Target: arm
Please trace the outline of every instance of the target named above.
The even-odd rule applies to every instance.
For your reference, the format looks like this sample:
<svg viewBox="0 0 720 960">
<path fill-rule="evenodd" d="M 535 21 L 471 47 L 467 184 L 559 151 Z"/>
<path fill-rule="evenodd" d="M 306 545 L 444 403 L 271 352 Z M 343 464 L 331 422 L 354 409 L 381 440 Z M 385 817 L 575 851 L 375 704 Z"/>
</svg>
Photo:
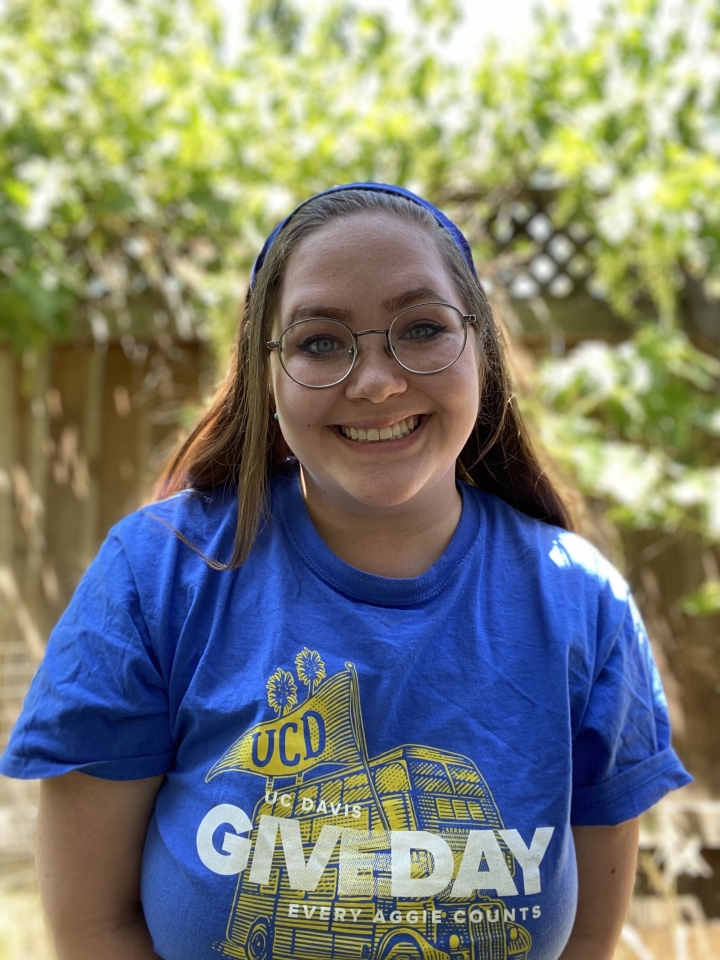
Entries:
<svg viewBox="0 0 720 960">
<path fill-rule="evenodd" d="M 101 956 L 105 960 L 156 960 L 140 903 L 140 877 L 141 859 L 148 826 L 164 776 L 121 782 L 104 780 L 76 772 L 42 781 L 38 819 L 37 862 L 40 891 L 59 960 L 90 960 Z"/>
<path fill-rule="evenodd" d="M 635 818 L 613 826 L 572 827 L 576 852 L 578 871 L 578 904 L 573 930 L 560 960 L 612 960 L 625 917 L 633 887 L 637 861 L 639 821 Z"/>
</svg>

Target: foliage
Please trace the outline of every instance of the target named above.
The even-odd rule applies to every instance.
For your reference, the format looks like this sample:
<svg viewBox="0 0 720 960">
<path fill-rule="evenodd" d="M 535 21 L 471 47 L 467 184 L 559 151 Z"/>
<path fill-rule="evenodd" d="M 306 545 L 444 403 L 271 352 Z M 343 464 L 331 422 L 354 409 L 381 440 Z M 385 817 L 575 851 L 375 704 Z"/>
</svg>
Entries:
<svg viewBox="0 0 720 960">
<path fill-rule="evenodd" d="M 0 8 L 0 337 L 23 349 L 91 330 L 97 338 L 133 331 L 140 302 L 160 331 L 171 319 L 180 337 L 210 336 L 221 359 L 230 341 L 252 260 L 271 227 L 300 199 L 333 183 L 367 178 L 402 183 L 443 204 L 470 231 L 479 262 L 498 256 L 487 219 L 529 191 L 544 191 L 555 226 L 571 222 L 594 237 L 587 249 L 598 282 L 616 311 L 645 320 L 631 340 L 619 346 L 589 344 L 543 368 L 540 416 L 546 441 L 588 492 L 608 500 L 616 523 L 694 530 L 713 541 L 720 539 L 718 365 L 689 342 L 678 325 L 688 276 L 701 283 L 709 300 L 720 294 L 720 14 L 713 0 L 621 0 L 607 4 L 602 22 L 587 42 L 579 44 L 562 9 L 539 14 L 536 39 L 522 54 L 508 56 L 490 45 L 467 70 L 449 66 L 441 44 L 459 15 L 457 0 L 412 0 L 413 21 L 398 33 L 381 14 L 365 12 L 342 0 L 328 0 L 315 12 L 290 0 L 249 0 L 238 47 L 231 53 L 214 0 L 6 0 Z M 714 595 L 712 585 L 686 609 L 706 610 Z M 519 261 L 532 257 L 527 240 L 508 251 Z"/>
<path fill-rule="evenodd" d="M 324 3 L 319 14 L 303 14 L 291 0 L 249 2 L 242 43 L 233 58 L 225 57 L 220 17 L 212 0 L 158 0 L 140 5 L 127 0 L 70 0 L 59 6 L 47 0 L 6 0 L 0 44 L 0 333 L 23 345 L 48 335 L 69 334 L 76 308 L 111 294 L 122 314 L 126 292 L 152 290 L 186 331 L 198 316 L 226 329 L 257 244 L 292 202 L 330 183 L 370 177 L 411 184 L 452 204 L 461 196 L 475 198 L 474 221 L 528 188 L 553 188 L 553 220 L 584 225 L 595 238 L 591 254 L 596 275 L 616 310 L 629 314 L 648 300 L 666 323 L 674 317 L 686 274 L 701 278 L 710 296 L 720 292 L 720 92 L 720 14 L 711 0 L 637 0 L 608 5 L 601 25 L 587 43 L 579 45 L 562 10 L 539 15 L 537 38 L 527 51 L 513 59 L 490 45 L 471 74 L 450 68 L 435 43 L 459 17 L 456 0 L 414 0 L 415 23 L 396 34 L 382 15 L 361 12 L 346 2 Z M 491 243 L 479 244 L 479 256 L 495 254 Z"/>
<path fill-rule="evenodd" d="M 546 441 L 571 467 L 585 490 L 614 504 L 610 517 L 627 525 L 673 529 L 681 524 L 708 537 L 720 538 L 720 469 L 716 466 L 720 449 L 720 362 L 693 347 L 684 333 L 645 324 L 634 338 L 616 346 L 587 340 L 563 360 L 547 360 L 541 367 L 542 398 L 554 415 L 544 418 Z"/>
<path fill-rule="evenodd" d="M 0 335 L 24 348 L 49 337 L 70 336 L 79 317 L 89 318 L 98 337 L 106 336 L 109 322 L 130 328 L 132 297 L 151 296 L 162 314 L 172 317 L 181 336 L 203 329 L 228 342 L 252 258 L 275 221 L 308 192 L 357 177 L 427 184 L 443 177 L 451 155 L 438 117 L 453 88 L 448 71 L 441 74 L 421 46 L 401 48 L 382 16 L 359 13 L 344 5 L 327 7 L 323 15 L 301 23 L 291 3 L 252 3 L 244 45 L 231 63 L 224 56 L 217 10 L 210 0 L 156 0 L 152 3 L 31 0 L 6 0 L 0 54 Z"/>
<path fill-rule="evenodd" d="M 587 340 L 562 360 L 547 360 L 541 365 L 539 381 L 542 415 L 537 416 L 547 446 L 577 480 L 583 491 L 610 504 L 608 518 L 626 528 L 656 528 L 669 533 L 684 529 L 700 535 L 710 543 L 720 541 L 720 403 L 720 361 L 693 347 L 684 332 L 647 324 L 640 327 L 635 337 L 616 346 Z M 720 594 L 714 581 L 708 581 L 697 593 L 684 599 L 683 608 L 690 616 L 720 611 Z"/>
<path fill-rule="evenodd" d="M 720 579 L 708 579 L 696 590 L 684 597 L 681 605 L 684 612 L 690 616 L 701 616 L 714 614 L 720 612 Z"/>
<path fill-rule="evenodd" d="M 419 22 L 424 25 L 439 25 L 441 29 L 441 36 L 447 37 L 451 31 L 462 19 L 462 12 L 458 0 L 411 0 L 411 8 L 417 17 Z"/>
<path fill-rule="evenodd" d="M 720 342 L 720 130 L 720 10 L 711 0 L 627 0 L 606 4 L 601 24 L 583 45 L 572 36 L 570 17 L 560 9 L 539 15 L 536 42 L 519 56 L 506 57 L 495 45 L 487 50 L 473 80 L 477 107 L 459 136 L 471 161 L 462 169 L 467 181 L 455 187 L 456 194 L 479 197 L 481 214 L 490 217 L 535 190 L 549 199 L 548 212 L 556 228 L 571 224 L 593 238 L 584 251 L 592 261 L 595 291 L 602 291 L 616 312 L 640 322 L 633 337 L 620 345 L 584 343 L 564 358 L 547 361 L 540 371 L 538 399 L 525 398 L 548 446 L 586 493 L 609 503 L 609 518 L 624 527 L 696 532 L 712 544 L 720 540 L 720 362 L 691 345 L 681 326 L 689 278 L 699 282 L 708 302 L 715 305 L 716 339 Z M 720 610 L 717 587 L 712 579 L 682 604 L 690 615 Z M 503 249 L 503 258 L 526 263 L 538 252 L 523 235 Z M 481 249 L 488 258 L 498 255 L 491 231 L 481 231 Z"/>
<path fill-rule="evenodd" d="M 553 191 L 552 217 L 556 224 L 584 225 L 595 240 L 591 252 L 597 278 L 616 311 L 631 317 L 648 299 L 662 322 L 672 322 L 687 275 L 701 279 L 710 298 L 720 296 L 720 68 L 720 11 L 713 0 L 626 0 L 606 4 L 602 21 L 588 42 L 580 45 L 572 34 L 570 16 L 562 11 L 540 14 L 536 41 L 519 58 L 505 58 L 496 46 L 487 51 L 473 81 L 477 107 L 464 135 L 467 154 L 475 159 L 468 167 L 469 183 L 481 183 L 485 195 L 508 197 L 532 186 Z"/>
</svg>

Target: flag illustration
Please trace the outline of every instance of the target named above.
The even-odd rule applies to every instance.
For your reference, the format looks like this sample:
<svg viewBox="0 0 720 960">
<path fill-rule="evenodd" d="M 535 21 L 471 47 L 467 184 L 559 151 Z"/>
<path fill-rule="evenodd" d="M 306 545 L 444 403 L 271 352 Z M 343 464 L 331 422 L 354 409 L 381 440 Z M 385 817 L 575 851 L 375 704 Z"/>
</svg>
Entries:
<svg viewBox="0 0 720 960">
<path fill-rule="evenodd" d="M 299 775 L 319 765 L 352 766 L 363 762 L 364 741 L 358 727 L 358 718 L 353 716 L 357 699 L 354 689 L 354 670 L 348 669 L 321 682 L 313 694 L 296 707 L 294 694 L 284 702 L 295 707 L 272 721 L 260 723 L 246 731 L 213 766 L 206 777 L 206 782 L 221 773 L 230 771 L 249 772 L 267 778 Z"/>
</svg>

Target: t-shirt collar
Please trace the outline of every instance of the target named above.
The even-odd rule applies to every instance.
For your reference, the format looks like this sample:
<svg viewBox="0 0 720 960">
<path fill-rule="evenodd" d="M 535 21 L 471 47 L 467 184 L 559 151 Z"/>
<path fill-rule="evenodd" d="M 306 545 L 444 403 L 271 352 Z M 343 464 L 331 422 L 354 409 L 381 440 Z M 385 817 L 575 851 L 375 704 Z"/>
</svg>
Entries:
<svg viewBox="0 0 720 960">
<path fill-rule="evenodd" d="M 289 476 L 277 479 L 273 496 L 273 513 L 281 523 L 293 548 L 300 552 L 305 561 L 321 579 L 340 592 L 354 599 L 385 606 L 405 606 L 426 601 L 440 593 L 449 583 L 480 532 L 482 508 L 479 492 L 465 483 L 457 483 L 462 497 L 462 510 L 460 520 L 451 540 L 443 554 L 426 572 L 415 578 L 388 578 L 365 572 L 349 565 L 332 552 L 316 530 L 308 513 L 301 490 L 299 469 Z"/>
</svg>

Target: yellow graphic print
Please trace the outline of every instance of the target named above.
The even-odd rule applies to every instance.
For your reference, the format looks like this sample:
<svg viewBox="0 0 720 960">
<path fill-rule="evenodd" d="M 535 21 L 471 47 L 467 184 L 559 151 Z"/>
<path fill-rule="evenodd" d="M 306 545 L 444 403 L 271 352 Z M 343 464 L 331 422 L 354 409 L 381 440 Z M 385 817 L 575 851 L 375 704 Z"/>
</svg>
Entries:
<svg viewBox="0 0 720 960">
<path fill-rule="evenodd" d="M 268 699 L 271 706 L 280 715 L 277 720 L 256 725 L 240 737 L 213 767 L 205 779 L 209 780 L 218 774 L 230 770 L 253 773 L 266 777 L 283 777 L 300 775 L 322 764 L 354 766 L 363 761 L 357 741 L 352 707 L 354 679 L 350 672 L 340 673 L 323 682 L 315 694 L 293 709 L 297 701 L 296 687 L 291 674 L 278 669 L 268 683 Z"/>
<path fill-rule="evenodd" d="M 268 681 L 268 700 L 277 718 L 248 729 L 209 770 L 206 781 L 231 770 L 266 777 L 264 797 L 255 805 L 249 839 L 253 852 L 252 866 L 240 872 L 224 940 L 216 947 L 222 955 L 249 960 L 320 960 L 324 958 L 366 958 L 378 960 L 528 960 L 532 937 L 501 897 L 517 893 L 511 840 L 487 784 L 473 762 L 460 754 L 419 745 L 402 745 L 370 759 L 366 746 L 356 673 L 353 665 L 327 679 L 320 655 L 306 647 L 296 658 L 297 677 L 308 689 L 304 701 L 292 675 L 279 668 Z M 474 863 L 482 862 L 493 872 L 494 897 L 477 890 L 477 866 L 467 872 L 468 849 L 475 843 Z"/>
</svg>

